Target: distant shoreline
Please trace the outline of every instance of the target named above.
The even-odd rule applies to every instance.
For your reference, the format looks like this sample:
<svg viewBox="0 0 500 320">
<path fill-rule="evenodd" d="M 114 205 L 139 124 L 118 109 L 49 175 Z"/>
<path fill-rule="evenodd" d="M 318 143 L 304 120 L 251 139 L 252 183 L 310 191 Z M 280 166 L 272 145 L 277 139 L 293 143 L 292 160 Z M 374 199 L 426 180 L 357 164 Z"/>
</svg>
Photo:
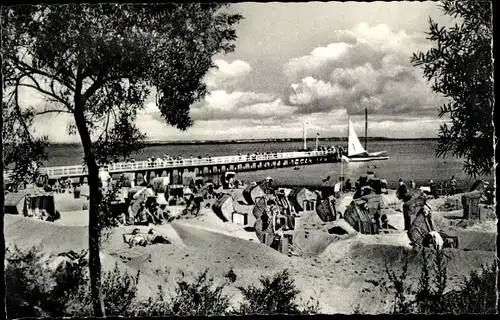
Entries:
<svg viewBox="0 0 500 320">
<path fill-rule="evenodd" d="M 262 143 L 297 142 L 302 142 L 303 138 L 283 138 L 279 139 L 275 138 L 270 138 L 268 139 L 243 139 L 221 140 L 201 140 L 179 141 L 149 141 L 145 142 L 145 146 L 175 145 L 207 145 L 230 144 L 241 144 Z M 437 138 L 397 138 L 375 137 L 368 137 L 366 141 L 437 141 Z M 328 141 L 337 142 L 347 142 L 347 138 L 341 137 L 328 137 L 326 138 L 319 138 L 319 141 L 324 142 Z M 50 143 L 54 145 L 80 145 L 80 143 Z M 308 138 L 307 142 L 314 142 L 316 138 Z"/>
</svg>

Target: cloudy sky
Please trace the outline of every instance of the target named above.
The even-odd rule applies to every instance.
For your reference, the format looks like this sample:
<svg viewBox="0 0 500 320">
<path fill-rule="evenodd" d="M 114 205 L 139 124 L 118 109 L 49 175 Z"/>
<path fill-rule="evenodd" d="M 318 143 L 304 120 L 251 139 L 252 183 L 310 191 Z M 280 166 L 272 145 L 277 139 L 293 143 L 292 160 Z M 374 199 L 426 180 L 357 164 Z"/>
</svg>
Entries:
<svg viewBox="0 0 500 320">
<path fill-rule="evenodd" d="M 417 137 L 435 137 L 442 120 L 437 118 L 439 107 L 445 100 L 431 92 L 422 75 L 421 70 L 410 64 L 411 53 L 429 48 L 430 42 L 425 39 L 429 16 L 440 23 L 449 24 L 450 18 L 444 17 L 435 2 L 376 2 L 372 3 L 340 2 L 323 3 L 308 2 L 304 3 L 235 3 L 228 10 L 242 14 L 245 18 L 236 28 L 238 37 L 235 53 L 213 57 L 218 68 L 207 73 L 205 80 L 211 93 L 205 100 L 192 106 L 191 114 L 196 124 L 183 133 L 165 124 L 151 101 L 138 118 L 138 125 L 153 140 L 229 139 L 283 137 L 302 137 L 302 122 L 308 121 L 308 131 L 311 138 L 317 132 L 322 136 L 345 136 L 349 114 L 360 134 L 364 133 L 364 109 L 369 108 L 369 136 L 410 138 Z M 67 118 L 51 115 L 38 120 L 36 128 L 39 133 L 47 134 L 53 142 L 78 142 L 78 137 L 67 135 Z"/>
</svg>

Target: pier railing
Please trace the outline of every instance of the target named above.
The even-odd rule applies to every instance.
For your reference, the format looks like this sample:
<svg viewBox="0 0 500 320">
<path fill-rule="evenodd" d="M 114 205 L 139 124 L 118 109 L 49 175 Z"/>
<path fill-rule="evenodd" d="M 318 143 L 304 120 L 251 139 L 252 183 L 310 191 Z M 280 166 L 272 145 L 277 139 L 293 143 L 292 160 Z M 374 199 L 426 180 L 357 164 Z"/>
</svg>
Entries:
<svg viewBox="0 0 500 320">
<path fill-rule="evenodd" d="M 172 159 L 168 160 L 158 159 L 154 161 L 119 162 L 110 164 L 106 166 L 100 166 L 106 169 L 110 173 L 117 173 L 134 171 L 152 169 L 170 169 L 203 166 L 213 166 L 229 164 L 235 164 L 277 160 L 285 160 L 325 156 L 329 154 L 329 151 L 310 151 L 306 152 L 289 152 L 269 154 L 247 155 L 226 156 L 212 157 L 194 158 Z M 40 168 L 40 173 L 48 175 L 50 177 L 61 177 L 82 176 L 87 174 L 87 167 L 80 165 L 70 166 L 50 167 Z"/>
</svg>

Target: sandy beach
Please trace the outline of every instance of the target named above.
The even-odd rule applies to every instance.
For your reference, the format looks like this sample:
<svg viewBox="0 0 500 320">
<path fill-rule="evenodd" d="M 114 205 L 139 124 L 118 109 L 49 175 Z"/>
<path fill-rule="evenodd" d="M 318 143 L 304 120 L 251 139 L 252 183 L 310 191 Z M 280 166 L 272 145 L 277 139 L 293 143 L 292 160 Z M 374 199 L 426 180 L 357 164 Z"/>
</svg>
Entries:
<svg viewBox="0 0 500 320">
<path fill-rule="evenodd" d="M 158 244 L 131 248 L 123 242 L 122 235 L 132 231 L 136 226 L 117 227 L 109 230 L 107 239 L 103 245 L 101 254 L 104 270 L 111 270 L 117 262 L 120 269 L 133 274 L 141 270 L 140 293 L 144 298 L 156 291 L 158 283 L 173 287 L 181 271 L 187 278 L 192 277 L 205 270 L 219 283 L 225 282 L 224 274 L 230 270 L 235 272 L 237 280 L 225 287 L 236 306 L 240 300 L 239 292 L 236 287 L 256 283 L 261 276 L 273 274 L 286 268 L 293 276 L 304 303 L 311 298 L 318 300 L 321 313 L 352 313 L 356 306 L 369 313 L 381 313 L 390 311 L 392 294 L 386 290 L 390 283 L 385 270 L 386 265 L 401 269 L 404 253 L 411 250 L 410 242 L 403 228 L 403 214 L 395 209 L 397 201 L 394 189 L 383 195 L 384 207 L 381 211 L 388 216 L 389 224 L 399 230 L 389 234 L 367 235 L 356 233 L 343 219 L 325 223 L 313 212 L 302 214 L 296 221 L 291 255 L 287 256 L 261 243 L 252 228 L 255 219 L 251 213 L 254 206 L 246 205 L 242 196 L 242 189 L 223 190 L 233 194 L 236 212 L 249 212 L 248 224 L 244 226 L 222 221 L 210 208 L 216 199 L 203 200 L 199 216 L 190 219 L 180 218 L 169 224 L 138 227 L 146 232 L 150 227 L 170 240 L 171 244 Z M 53 223 L 12 215 L 5 215 L 5 235 L 7 247 L 14 245 L 26 248 L 41 243 L 46 253 L 57 253 L 71 250 L 78 252 L 88 247 L 88 213 L 85 199 L 74 199 L 72 194 L 55 194 L 56 207 L 61 213 L 61 218 Z M 430 200 L 433 211 L 433 218 L 438 226 L 458 235 L 460 244 L 458 249 L 446 249 L 449 257 L 448 269 L 451 287 L 472 270 L 494 261 L 496 249 L 496 224 L 488 220 L 464 227 L 457 224 L 456 216 L 461 214 L 461 210 L 435 211 L 445 203 L 445 198 Z M 411 253 L 408 284 L 416 281 L 419 275 L 419 253 Z M 345 193 L 337 202 L 337 210 L 343 212 L 352 200 L 352 193 Z M 351 231 L 346 235 L 338 235 L 327 232 L 336 225 Z M 180 214 L 184 206 L 168 207 L 173 215 Z M 168 274 L 159 271 L 169 270 Z"/>
</svg>

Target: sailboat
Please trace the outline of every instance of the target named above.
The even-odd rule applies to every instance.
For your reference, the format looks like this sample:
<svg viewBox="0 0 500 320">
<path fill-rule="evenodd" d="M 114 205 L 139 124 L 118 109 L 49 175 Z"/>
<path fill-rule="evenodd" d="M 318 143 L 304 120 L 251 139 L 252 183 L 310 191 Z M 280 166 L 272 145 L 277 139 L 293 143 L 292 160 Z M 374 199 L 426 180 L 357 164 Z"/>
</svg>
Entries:
<svg viewBox="0 0 500 320">
<path fill-rule="evenodd" d="M 356 133 L 352 122 L 349 117 L 348 134 L 348 152 L 347 156 L 343 155 L 342 160 L 349 162 L 364 162 L 378 160 L 388 160 L 389 157 L 384 155 L 387 151 L 371 152 L 367 152 L 362 146 Z M 366 139 L 365 141 L 365 148 L 366 146 Z M 367 121 L 367 119 L 364 120 Z M 365 133 L 366 136 L 366 130 Z"/>
</svg>

